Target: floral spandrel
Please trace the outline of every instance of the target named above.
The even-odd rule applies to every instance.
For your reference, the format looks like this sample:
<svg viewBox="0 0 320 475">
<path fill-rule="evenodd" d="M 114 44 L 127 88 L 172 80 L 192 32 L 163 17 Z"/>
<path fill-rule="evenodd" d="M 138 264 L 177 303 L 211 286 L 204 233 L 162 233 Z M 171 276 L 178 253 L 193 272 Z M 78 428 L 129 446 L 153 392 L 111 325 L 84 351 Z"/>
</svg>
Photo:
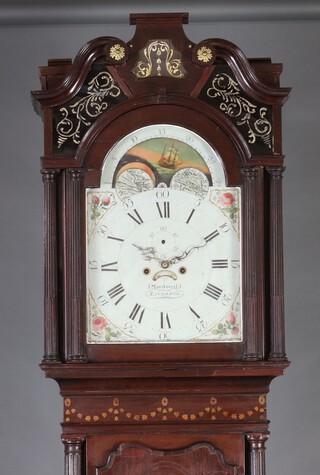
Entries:
<svg viewBox="0 0 320 475">
<path fill-rule="evenodd" d="M 220 202 L 226 213 L 228 213 L 230 220 L 234 223 L 238 216 L 239 210 L 239 208 L 236 203 L 236 200 L 235 195 L 229 192 L 225 192 L 227 193 L 223 193 L 220 197 Z"/>
<path fill-rule="evenodd" d="M 107 319 L 103 316 L 101 316 L 94 314 L 91 321 L 91 337 L 96 342 L 100 341 L 101 342 L 105 341 L 109 342 L 116 339 L 120 336 L 120 332 L 111 328 L 108 323 Z"/>
<path fill-rule="evenodd" d="M 98 193 L 96 194 L 92 194 L 91 197 L 91 218 L 92 220 L 96 220 L 100 218 L 103 213 L 109 208 L 112 202 L 112 195 L 110 194 L 104 194 Z"/>
<path fill-rule="evenodd" d="M 90 243 L 91 238 L 94 232 L 96 232 L 104 216 L 116 203 L 113 193 L 109 192 L 91 191 L 87 191 L 86 202 L 87 209 L 87 213 L 88 243 Z M 106 231 L 104 228 L 99 231 L 102 233 Z"/>
<path fill-rule="evenodd" d="M 240 328 L 238 323 L 238 319 L 236 314 L 234 311 L 230 310 L 225 317 L 224 321 L 219 323 L 218 324 L 216 328 L 212 330 L 212 334 L 216 336 L 220 336 L 221 338 L 222 339 L 232 335 L 235 337 L 238 337 L 240 332 Z"/>
<path fill-rule="evenodd" d="M 210 201 L 214 203 L 225 215 L 229 220 L 238 233 L 239 231 L 239 217 L 240 205 L 239 200 L 240 196 L 238 188 L 233 188 L 229 189 L 228 188 L 215 190 L 211 193 Z"/>
<path fill-rule="evenodd" d="M 97 304 L 90 294 L 87 308 L 88 310 L 88 343 L 103 343 L 112 341 L 116 341 L 121 335 L 120 331 L 116 328 L 110 324 L 107 317 L 101 314 L 99 308 Z M 108 302 L 105 304 L 108 305 Z"/>
</svg>

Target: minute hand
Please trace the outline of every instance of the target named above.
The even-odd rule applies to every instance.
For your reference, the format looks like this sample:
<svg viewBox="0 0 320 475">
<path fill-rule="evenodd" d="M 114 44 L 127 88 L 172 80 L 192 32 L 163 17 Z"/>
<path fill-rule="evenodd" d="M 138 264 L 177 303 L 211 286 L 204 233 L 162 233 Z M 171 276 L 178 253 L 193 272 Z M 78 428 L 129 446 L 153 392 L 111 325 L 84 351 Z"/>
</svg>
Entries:
<svg viewBox="0 0 320 475">
<path fill-rule="evenodd" d="M 194 246 L 192 246 L 188 248 L 181 254 L 170 259 L 170 264 L 174 264 L 186 258 L 193 250 L 202 248 L 206 246 L 207 244 L 207 242 L 203 243 L 205 244 Z"/>
</svg>

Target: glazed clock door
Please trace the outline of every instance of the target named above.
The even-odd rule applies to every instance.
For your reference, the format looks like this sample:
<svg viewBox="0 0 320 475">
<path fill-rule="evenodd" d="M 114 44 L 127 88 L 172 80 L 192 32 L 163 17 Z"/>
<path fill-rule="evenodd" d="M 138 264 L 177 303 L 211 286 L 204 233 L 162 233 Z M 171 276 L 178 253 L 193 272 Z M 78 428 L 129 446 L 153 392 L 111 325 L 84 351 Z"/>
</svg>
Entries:
<svg viewBox="0 0 320 475">
<path fill-rule="evenodd" d="M 87 189 L 86 197 L 87 207 L 87 340 L 89 344 L 126 343 L 216 342 L 240 342 L 242 338 L 240 232 L 240 187 L 227 187 L 222 160 L 211 146 L 197 134 L 185 128 L 167 124 L 157 124 L 135 130 L 116 143 L 105 158 L 99 188 Z"/>
</svg>

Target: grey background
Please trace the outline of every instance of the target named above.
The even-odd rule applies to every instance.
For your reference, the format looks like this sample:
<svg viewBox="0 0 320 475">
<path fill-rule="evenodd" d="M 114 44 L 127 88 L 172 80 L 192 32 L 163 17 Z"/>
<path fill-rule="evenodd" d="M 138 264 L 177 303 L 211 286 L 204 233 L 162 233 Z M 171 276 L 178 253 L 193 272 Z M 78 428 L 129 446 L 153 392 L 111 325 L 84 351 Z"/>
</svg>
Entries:
<svg viewBox="0 0 320 475">
<path fill-rule="evenodd" d="M 1 258 L 0 291 L 1 295 L 0 366 L 0 475 L 63 475 L 63 447 L 59 439 L 63 408 L 57 384 L 45 378 L 38 366 L 43 354 L 43 291 L 42 187 L 39 158 L 43 151 L 42 122 L 32 109 L 29 91 L 40 87 L 37 76 L 37 66 L 46 64 L 48 58 L 73 57 L 84 43 L 98 36 L 109 35 L 129 40 L 134 28 L 127 25 L 129 12 L 148 11 L 190 11 L 190 24 L 184 28 L 189 38 L 195 42 L 208 38 L 225 38 L 237 44 L 248 57 L 271 57 L 274 62 L 284 62 L 282 86 L 293 86 L 291 97 L 283 109 L 283 150 L 286 155 L 286 169 L 284 181 L 284 209 L 287 352 L 293 363 L 284 376 L 273 382 L 268 400 L 271 423 L 271 438 L 267 445 L 267 475 L 318 475 L 320 466 L 319 351 L 320 329 L 319 306 L 320 223 L 319 206 L 319 183 L 320 164 L 319 143 L 320 11 L 319 2 L 282 1 L 274 2 L 227 1 L 193 2 L 164 2 L 161 8 L 154 2 L 122 2 L 119 9 L 116 2 L 86 1 L 22 1 L 0 1 L 0 141 L 1 153 L 0 198 L 1 220 L 0 246 Z M 71 14 L 71 4 L 75 13 Z"/>
</svg>

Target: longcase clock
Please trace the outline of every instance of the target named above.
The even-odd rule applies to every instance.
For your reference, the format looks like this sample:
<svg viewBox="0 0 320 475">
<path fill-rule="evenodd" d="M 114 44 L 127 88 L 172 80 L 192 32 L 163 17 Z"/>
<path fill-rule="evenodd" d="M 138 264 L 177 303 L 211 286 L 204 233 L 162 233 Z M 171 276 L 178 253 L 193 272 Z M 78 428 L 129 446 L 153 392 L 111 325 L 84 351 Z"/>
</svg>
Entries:
<svg viewBox="0 0 320 475">
<path fill-rule="evenodd" d="M 83 46 L 75 60 L 53 60 L 40 69 L 41 91 L 32 92 L 34 105 L 44 122 L 44 152 L 41 163 L 45 197 L 45 352 L 41 366 L 47 377 L 57 380 L 64 403 L 62 438 L 65 449 L 65 475 L 219 474 L 228 475 L 265 475 L 265 444 L 269 436 L 265 402 L 271 380 L 287 368 L 284 335 L 282 225 L 281 183 L 284 168 L 281 147 L 281 108 L 290 91 L 278 85 L 282 66 L 267 59 L 247 59 L 238 47 L 222 39 L 207 39 L 196 45 L 185 36 L 183 29 L 188 14 L 141 14 L 130 16 L 137 32 L 129 43 L 113 37 L 100 37 Z"/>
</svg>

